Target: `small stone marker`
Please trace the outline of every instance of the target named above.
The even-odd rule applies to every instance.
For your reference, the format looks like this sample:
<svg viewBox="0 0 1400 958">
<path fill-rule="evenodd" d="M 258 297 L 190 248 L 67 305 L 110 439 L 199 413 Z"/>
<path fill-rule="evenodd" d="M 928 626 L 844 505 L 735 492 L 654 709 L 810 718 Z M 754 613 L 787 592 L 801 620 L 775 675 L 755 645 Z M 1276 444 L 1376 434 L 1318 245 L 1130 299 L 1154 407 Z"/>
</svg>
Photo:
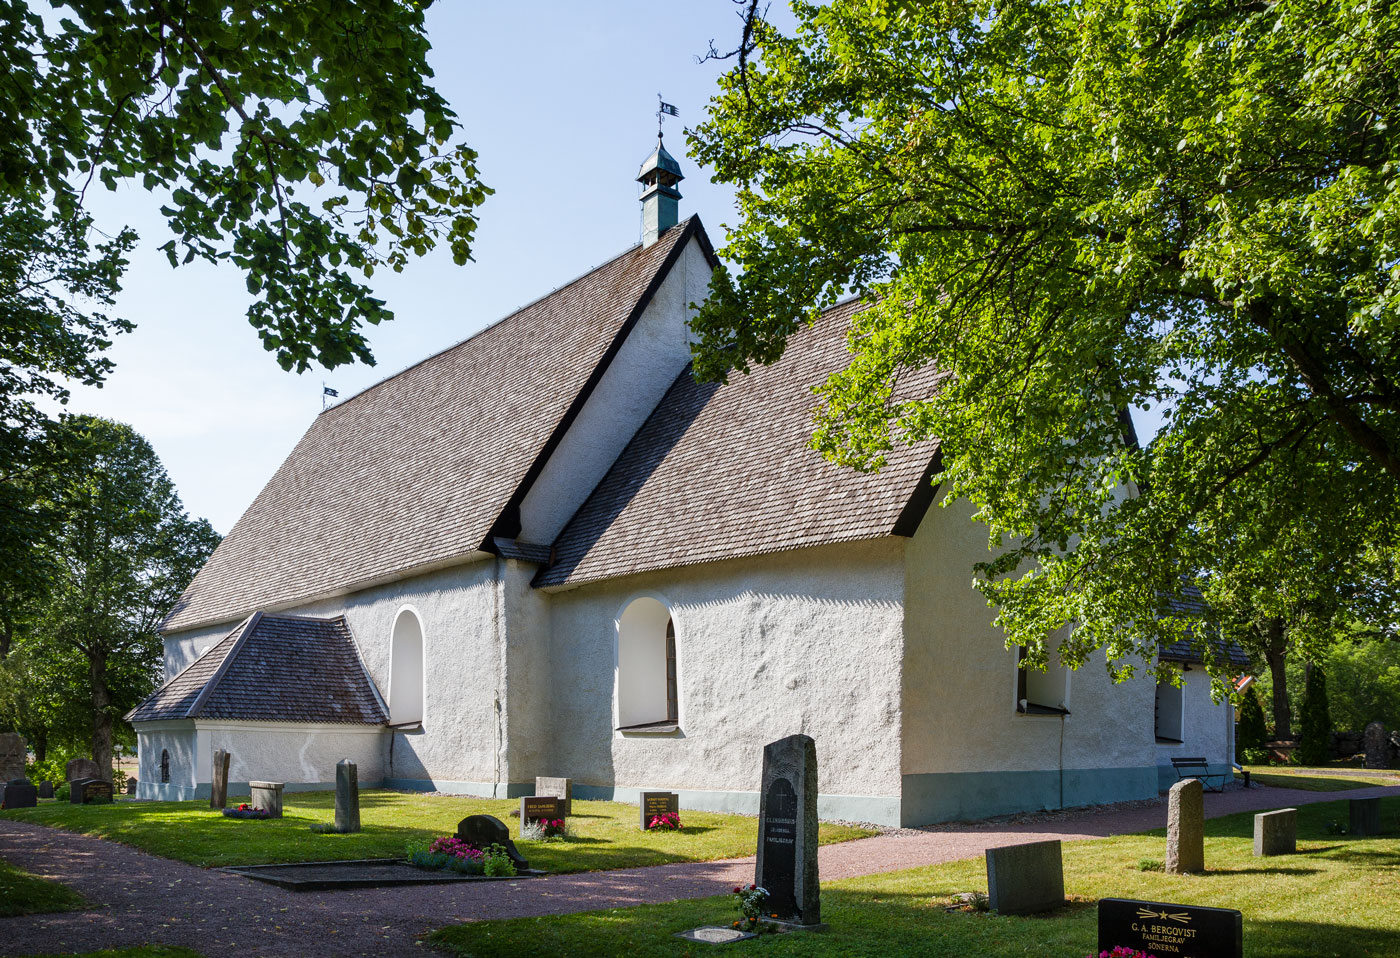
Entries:
<svg viewBox="0 0 1400 958">
<path fill-rule="evenodd" d="M 1167 846 L 1165 868 L 1166 873 L 1182 874 L 1204 871 L 1204 816 L 1202 783 L 1197 779 L 1186 779 L 1172 786 L 1169 793 Z"/>
<path fill-rule="evenodd" d="M 127 777 L 125 784 L 125 794 L 133 796 L 136 794 L 138 784 L 138 780 L 134 777 Z"/>
<path fill-rule="evenodd" d="M 86 758 L 77 758 L 68 762 L 65 767 L 65 781 L 70 783 L 83 780 L 99 779 L 103 777 L 101 769 L 94 760 Z"/>
<path fill-rule="evenodd" d="M 101 779 L 81 779 L 70 782 L 70 803 L 83 805 L 94 804 L 108 804 L 112 802 L 114 789 L 111 782 Z"/>
<path fill-rule="evenodd" d="M 559 798 L 544 796 L 527 796 L 520 799 L 519 815 L 522 828 L 529 821 L 537 821 L 545 819 L 553 820 L 565 817 L 564 800 Z"/>
<path fill-rule="evenodd" d="M 1388 767 L 1390 757 L 1391 747 L 1383 724 L 1378 721 L 1369 723 L 1365 728 L 1364 735 L 1365 767 L 1369 769 L 1384 769 Z"/>
<path fill-rule="evenodd" d="M 8 781 L 0 790 L 0 803 L 7 809 L 29 808 L 37 806 L 38 789 L 25 778 L 18 778 Z"/>
<path fill-rule="evenodd" d="M 256 809 L 261 809 L 270 813 L 270 818 L 283 818 L 283 794 L 284 783 L 276 782 L 249 782 L 250 794 L 249 803 Z"/>
<path fill-rule="evenodd" d="M 0 733 L 0 782 L 22 778 L 25 774 L 27 758 L 27 745 L 25 739 L 19 733 Z"/>
<path fill-rule="evenodd" d="M 566 817 L 572 814 L 571 804 L 572 798 L 572 782 L 571 778 L 549 777 L 536 777 L 534 795 L 544 797 L 555 797 L 563 800 L 563 815 Z"/>
<path fill-rule="evenodd" d="M 818 796 L 816 746 L 811 737 L 798 733 L 765 746 L 760 798 L 759 836 L 756 865 L 756 883 L 770 892 L 766 908 L 783 920 L 806 926 L 820 925 L 820 893 L 817 855 L 818 839 L 817 800 Z"/>
<path fill-rule="evenodd" d="M 456 833 L 458 839 L 477 848 L 486 849 L 494 843 L 503 847 L 519 871 L 527 870 L 530 864 L 519 853 L 510 837 L 509 829 L 500 819 L 490 815 L 472 815 L 460 821 Z"/>
<path fill-rule="evenodd" d="M 1368 799 L 1351 799 L 1349 803 L 1349 821 L 1348 834 L 1357 837 L 1377 836 L 1381 831 L 1380 798 L 1370 798 Z"/>
<path fill-rule="evenodd" d="M 50 799 L 54 797 L 54 785 L 52 781 L 44 780 L 39 783 L 38 792 L 40 798 L 46 798 Z"/>
<path fill-rule="evenodd" d="M 711 944 L 727 944 L 757 937 L 755 934 L 741 931 L 732 927 L 714 926 L 705 926 L 676 934 L 677 936 L 689 941 Z"/>
<path fill-rule="evenodd" d="M 347 758 L 338 763 L 336 768 L 335 817 L 335 831 L 342 834 L 359 832 L 361 828 L 357 771 L 357 766 Z"/>
<path fill-rule="evenodd" d="M 1098 952 L 1108 952 L 1120 946 L 1152 954 L 1180 958 L 1243 958 L 1242 912 L 1235 910 L 1123 899 L 1104 898 L 1098 904 Z"/>
<path fill-rule="evenodd" d="M 227 800 L 228 778 L 231 754 L 223 749 L 216 749 L 213 754 L 212 767 L 210 805 L 212 809 L 221 810 L 227 806 Z"/>
<path fill-rule="evenodd" d="M 1253 854 L 1258 857 L 1292 854 L 1296 852 L 1296 809 L 1290 808 L 1256 814 L 1254 818 L 1254 841 Z"/>
<path fill-rule="evenodd" d="M 660 814 L 679 814 L 679 798 L 678 793 L 657 791 L 643 791 L 640 797 L 640 826 L 642 830 L 649 830 L 651 821 Z"/>
<path fill-rule="evenodd" d="M 1065 905 L 1061 844 L 1059 839 L 986 849 L 989 909 L 1003 915 L 1022 915 L 1051 910 Z"/>
</svg>

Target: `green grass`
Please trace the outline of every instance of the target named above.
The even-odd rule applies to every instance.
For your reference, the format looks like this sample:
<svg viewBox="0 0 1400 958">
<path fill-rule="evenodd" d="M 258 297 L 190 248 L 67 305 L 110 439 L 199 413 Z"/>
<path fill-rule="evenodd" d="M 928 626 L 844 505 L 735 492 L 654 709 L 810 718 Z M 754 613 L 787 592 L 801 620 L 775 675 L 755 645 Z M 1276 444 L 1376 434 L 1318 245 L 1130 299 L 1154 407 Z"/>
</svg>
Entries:
<svg viewBox="0 0 1400 958">
<path fill-rule="evenodd" d="M 81 895 L 61 884 L 34 876 L 0 859 L 0 917 L 10 917 L 29 914 L 60 912 L 80 909 L 86 906 L 86 901 Z"/>
<path fill-rule="evenodd" d="M 1276 787 L 1292 788 L 1311 791 L 1335 791 L 1368 788 L 1385 785 L 1400 785 L 1400 775 L 1386 770 L 1371 770 L 1328 766 L 1322 767 L 1308 767 L 1263 765 L 1245 767 L 1251 774 L 1251 782 Z"/>
<path fill-rule="evenodd" d="M 518 820 L 507 817 L 518 801 L 437 796 L 382 790 L 363 790 L 360 797 L 363 832 L 347 835 L 311 833 L 310 823 L 334 821 L 334 792 L 285 793 L 283 820 L 229 820 L 203 802 L 121 802 L 110 805 L 77 806 L 65 803 L 41 803 L 38 808 L 6 811 L 3 817 L 29 821 L 121 842 L 164 857 L 206 867 L 402 856 L 406 842 L 455 833 L 458 822 L 470 814 L 493 814 L 508 824 L 514 838 Z M 626 868 L 680 861 L 705 861 L 753 854 L 758 825 L 754 817 L 682 810 L 682 832 L 640 831 L 636 805 L 575 800 L 569 824 L 576 836 L 563 842 L 515 842 L 532 866 L 558 873 Z M 873 832 L 852 827 L 822 824 L 823 844 L 870 836 Z"/>
<path fill-rule="evenodd" d="M 1396 838 L 1400 799 L 1382 800 L 1386 836 L 1362 840 L 1327 836 L 1326 821 L 1347 815 L 1344 802 L 1299 808 L 1299 856 L 1264 859 L 1252 857 L 1252 812 L 1206 822 L 1206 874 L 1185 876 L 1138 870 L 1141 859 L 1163 857 L 1165 831 L 1064 844 L 1065 886 L 1074 904 L 1049 915 L 1020 918 L 944 912 L 944 906 L 955 893 L 986 889 L 985 862 L 979 859 L 827 883 L 822 890 L 822 918 L 832 926 L 825 932 L 766 936 L 741 946 L 749 956 L 887 956 L 1084 958 L 1096 945 L 1096 909 L 1092 903 L 1102 897 L 1124 897 L 1239 909 L 1244 913 L 1245 954 L 1251 958 L 1395 958 L 1400 955 L 1400 839 Z M 476 958 L 560 955 L 597 958 L 702 955 L 710 951 L 675 938 L 674 933 L 707 924 L 726 924 L 737 917 L 729 896 L 553 917 L 462 924 L 438 930 L 429 941 L 457 954 Z"/>
</svg>

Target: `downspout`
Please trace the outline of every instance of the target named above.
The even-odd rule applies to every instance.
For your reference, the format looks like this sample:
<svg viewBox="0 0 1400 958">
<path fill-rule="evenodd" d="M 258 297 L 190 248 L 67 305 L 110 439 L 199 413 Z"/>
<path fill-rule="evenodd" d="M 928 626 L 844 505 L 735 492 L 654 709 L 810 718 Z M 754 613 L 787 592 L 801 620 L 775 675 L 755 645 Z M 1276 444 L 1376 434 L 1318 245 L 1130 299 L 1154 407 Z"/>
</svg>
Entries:
<svg viewBox="0 0 1400 958">
<path fill-rule="evenodd" d="M 493 601 L 492 606 L 493 636 L 497 646 L 497 665 L 494 697 L 495 739 L 493 785 L 492 796 L 496 798 L 507 797 L 500 794 L 501 784 L 501 754 L 503 747 L 503 714 L 501 696 L 501 689 L 504 677 L 505 646 L 503 640 L 501 626 L 502 622 L 503 560 L 498 553 L 493 560 Z"/>
</svg>

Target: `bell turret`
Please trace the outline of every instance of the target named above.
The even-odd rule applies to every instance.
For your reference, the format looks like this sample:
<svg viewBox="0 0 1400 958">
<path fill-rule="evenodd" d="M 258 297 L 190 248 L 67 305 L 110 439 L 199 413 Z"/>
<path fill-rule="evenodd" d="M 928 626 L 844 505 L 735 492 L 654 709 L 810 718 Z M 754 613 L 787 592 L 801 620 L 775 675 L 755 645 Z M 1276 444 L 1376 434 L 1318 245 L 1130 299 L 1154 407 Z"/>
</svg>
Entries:
<svg viewBox="0 0 1400 958">
<path fill-rule="evenodd" d="M 642 246 L 648 246 L 654 243 L 664 231 L 678 222 L 678 202 L 682 197 L 676 186 L 684 177 L 676 160 L 666 151 L 660 134 L 655 149 L 642 165 L 637 181 L 642 184 L 641 200 L 643 211 Z"/>
</svg>

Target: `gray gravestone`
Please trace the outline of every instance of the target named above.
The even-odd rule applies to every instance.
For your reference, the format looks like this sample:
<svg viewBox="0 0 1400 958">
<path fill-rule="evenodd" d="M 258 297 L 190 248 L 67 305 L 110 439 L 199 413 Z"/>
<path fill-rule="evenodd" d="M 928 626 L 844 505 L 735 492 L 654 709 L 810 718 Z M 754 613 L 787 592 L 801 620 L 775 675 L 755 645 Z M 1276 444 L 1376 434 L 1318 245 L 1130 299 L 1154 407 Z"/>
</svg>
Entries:
<svg viewBox="0 0 1400 958">
<path fill-rule="evenodd" d="M 17 733 L 0 733 L 0 783 L 25 777 L 27 758 L 27 746 L 24 738 Z"/>
<path fill-rule="evenodd" d="M 1388 767 L 1390 758 L 1390 744 L 1384 726 L 1380 721 L 1368 723 L 1364 731 L 1365 767 L 1369 769 L 1383 769 Z"/>
<path fill-rule="evenodd" d="M 756 883 L 770 892 L 766 908 L 783 920 L 802 925 L 820 925 L 820 895 L 818 866 L 817 765 L 815 742 L 811 737 L 799 734 L 782 739 L 765 746 L 760 798 L 759 836 L 756 865 Z"/>
<path fill-rule="evenodd" d="M 65 769 L 65 780 L 70 783 L 81 780 L 89 780 L 102 778 L 102 770 L 95 761 L 87 758 L 78 758 L 67 762 Z"/>
<path fill-rule="evenodd" d="M 456 833 L 457 838 L 476 848 L 485 849 L 494 844 L 503 846 L 518 870 L 523 871 L 529 869 L 529 863 L 521 856 L 511 840 L 508 827 L 496 817 L 489 815 L 472 815 L 460 821 Z"/>
<path fill-rule="evenodd" d="M 50 799 L 54 797 L 54 784 L 50 781 L 46 780 L 39 783 L 38 790 L 39 798 L 45 798 Z"/>
<path fill-rule="evenodd" d="M 1290 808 L 1256 814 L 1254 818 L 1254 855 L 1262 857 L 1296 853 L 1296 809 Z"/>
<path fill-rule="evenodd" d="M 136 794 L 138 784 L 138 780 L 134 777 L 127 777 L 125 784 L 125 794 L 133 796 Z"/>
<path fill-rule="evenodd" d="M 114 789 L 111 782 L 101 779 L 80 779 L 69 782 L 70 790 L 70 803 L 83 805 L 94 804 L 107 804 L 112 802 Z"/>
<path fill-rule="evenodd" d="M 37 806 L 38 789 L 26 779 L 21 777 L 9 781 L 0 788 L 0 804 L 7 809 L 29 808 Z"/>
<path fill-rule="evenodd" d="M 563 813 L 566 817 L 572 814 L 571 802 L 572 798 L 572 782 L 571 778 L 549 777 L 536 777 L 534 793 L 537 796 L 559 798 L 563 800 Z"/>
<path fill-rule="evenodd" d="M 986 849 L 986 863 L 988 879 L 988 903 L 991 910 L 1004 915 L 1024 915 L 1058 908 L 1065 904 L 1061 844 L 1059 839 Z"/>
<path fill-rule="evenodd" d="M 284 783 L 276 782 L 249 782 L 250 794 L 249 803 L 256 809 L 264 810 L 270 813 L 270 818 L 283 818 L 283 794 Z"/>
<path fill-rule="evenodd" d="M 1380 804 L 1380 798 L 1370 798 L 1368 799 L 1353 799 L 1349 801 L 1349 821 L 1348 834 L 1357 837 L 1379 836 L 1381 829 Z"/>
<path fill-rule="evenodd" d="M 1180 874 L 1204 871 L 1203 833 L 1204 829 L 1203 786 L 1199 779 L 1187 779 L 1172 786 L 1169 793 L 1167 846 L 1165 872 Z"/>
<path fill-rule="evenodd" d="M 353 833 L 361 830 L 357 770 L 357 766 L 347 758 L 338 763 L 336 768 L 335 817 L 335 830 L 339 833 Z"/>
<path fill-rule="evenodd" d="M 228 777 L 230 762 L 230 753 L 223 749 L 216 749 L 213 754 L 210 804 L 210 808 L 221 810 L 227 806 Z"/>
<path fill-rule="evenodd" d="M 679 814 L 679 797 L 677 793 L 656 791 L 643 791 L 640 796 L 639 806 L 640 818 L 639 822 L 641 830 L 649 830 L 651 821 L 659 815 L 668 814 Z"/>
</svg>

